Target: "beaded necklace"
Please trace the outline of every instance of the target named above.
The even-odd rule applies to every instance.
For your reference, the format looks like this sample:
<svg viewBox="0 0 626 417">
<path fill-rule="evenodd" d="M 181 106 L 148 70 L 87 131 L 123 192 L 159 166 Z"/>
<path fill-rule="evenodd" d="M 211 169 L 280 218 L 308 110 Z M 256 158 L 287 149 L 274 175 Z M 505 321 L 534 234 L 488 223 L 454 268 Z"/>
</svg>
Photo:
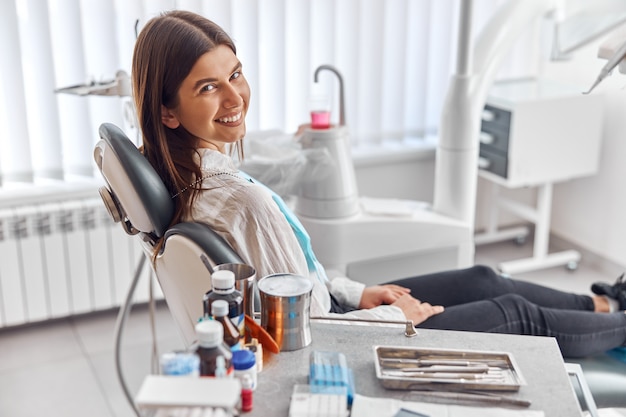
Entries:
<svg viewBox="0 0 626 417">
<path fill-rule="evenodd" d="M 203 176 L 197 180 L 182 189 L 176 194 L 171 197 L 175 198 L 186 191 L 190 188 L 200 183 L 206 179 L 219 175 L 230 175 L 238 178 L 242 178 L 236 173 L 228 172 L 216 172 Z"/>
</svg>

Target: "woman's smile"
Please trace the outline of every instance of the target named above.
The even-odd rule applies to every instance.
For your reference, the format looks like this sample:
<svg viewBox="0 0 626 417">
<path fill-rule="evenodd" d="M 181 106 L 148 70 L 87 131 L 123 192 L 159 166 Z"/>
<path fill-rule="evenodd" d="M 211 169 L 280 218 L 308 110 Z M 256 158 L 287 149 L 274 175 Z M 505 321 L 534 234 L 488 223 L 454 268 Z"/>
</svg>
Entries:
<svg viewBox="0 0 626 417">
<path fill-rule="evenodd" d="M 240 112 L 232 116 L 221 117 L 221 118 L 215 120 L 216 122 L 232 126 L 239 125 L 242 120 L 242 112 Z"/>
</svg>

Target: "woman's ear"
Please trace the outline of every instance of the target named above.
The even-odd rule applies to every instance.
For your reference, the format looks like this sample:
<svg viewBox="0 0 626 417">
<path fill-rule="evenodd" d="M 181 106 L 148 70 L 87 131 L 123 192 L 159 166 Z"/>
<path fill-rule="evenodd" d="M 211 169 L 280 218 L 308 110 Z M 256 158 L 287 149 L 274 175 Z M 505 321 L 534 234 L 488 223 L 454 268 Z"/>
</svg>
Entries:
<svg viewBox="0 0 626 417">
<path fill-rule="evenodd" d="M 162 123 L 167 127 L 171 129 L 175 129 L 179 127 L 180 123 L 172 111 L 163 105 L 161 105 L 161 115 Z"/>
</svg>

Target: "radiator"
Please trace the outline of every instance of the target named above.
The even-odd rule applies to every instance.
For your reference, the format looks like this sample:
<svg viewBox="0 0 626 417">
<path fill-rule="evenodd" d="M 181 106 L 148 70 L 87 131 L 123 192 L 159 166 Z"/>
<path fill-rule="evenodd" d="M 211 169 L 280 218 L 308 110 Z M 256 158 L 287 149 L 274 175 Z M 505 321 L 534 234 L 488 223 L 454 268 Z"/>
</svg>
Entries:
<svg viewBox="0 0 626 417">
<path fill-rule="evenodd" d="M 124 301 L 138 262 L 143 253 L 140 246 L 138 237 L 126 235 L 119 224 L 113 223 L 99 198 L 69 201 L 10 208 L 0 211 L 0 326 L 5 327 L 86 313 L 118 307 Z M 135 303 L 148 301 L 148 281 L 151 277 L 150 269 L 146 263 L 134 299 Z M 157 285 L 156 297 L 162 297 Z"/>
</svg>

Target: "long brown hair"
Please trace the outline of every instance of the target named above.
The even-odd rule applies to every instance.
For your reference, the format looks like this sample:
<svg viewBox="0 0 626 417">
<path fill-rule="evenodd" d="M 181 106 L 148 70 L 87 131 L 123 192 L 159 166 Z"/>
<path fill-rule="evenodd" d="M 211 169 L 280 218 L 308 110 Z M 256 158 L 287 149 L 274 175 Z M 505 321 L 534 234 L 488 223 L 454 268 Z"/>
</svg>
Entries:
<svg viewBox="0 0 626 417">
<path fill-rule="evenodd" d="M 178 105 L 178 90 L 200 56 L 220 45 L 227 45 L 236 55 L 236 49 L 233 41 L 223 29 L 213 22 L 195 13 L 177 10 L 166 12 L 150 20 L 142 30 L 135 44 L 132 67 L 132 79 L 133 95 L 143 139 L 143 153 L 158 173 L 175 200 L 176 209 L 172 224 L 179 223 L 197 196 L 199 186 L 190 186 L 195 178 L 202 178 L 200 168 L 193 158 L 196 153 L 196 140 L 182 125 L 174 130 L 163 125 L 161 118 L 161 105 L 171 109 Z M 188 192 L 179 192 L 189 186 Z"/>
</svg>

